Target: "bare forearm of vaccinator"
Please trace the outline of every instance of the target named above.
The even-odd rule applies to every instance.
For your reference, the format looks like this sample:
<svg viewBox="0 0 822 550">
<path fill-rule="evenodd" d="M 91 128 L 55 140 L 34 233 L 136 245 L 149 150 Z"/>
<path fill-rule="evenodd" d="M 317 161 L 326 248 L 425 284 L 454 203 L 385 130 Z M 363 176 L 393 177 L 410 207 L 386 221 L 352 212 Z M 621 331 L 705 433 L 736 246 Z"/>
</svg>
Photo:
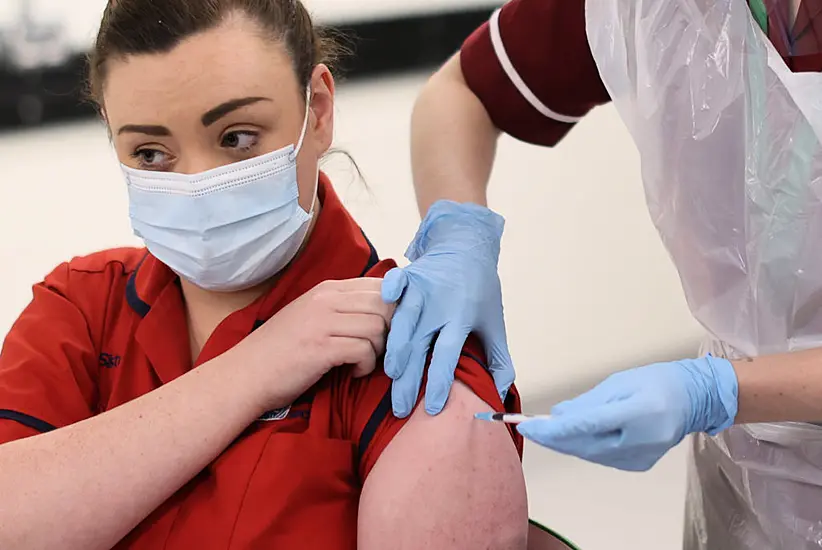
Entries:
<svg viewBox="0 0 822 550">
<path fill-rule="evenodd" d="M 496 145 L 499 134 L 483 105 L 470 89 L 464 79 L 458 53 L 442 67 L 428 82 L 418 98 L 413 111 L 411 147 L 414 184 L 420 213 L 424 216 L 433 203 L 442 199 L 487 205 L 486 191 L 496 152 Z"/>
<path fill-rule="evenodd" d="M 528 519 L 526 490 L 520 459 L 504 425 L 475 421 L 473 414 L 491 409 L 461 383 L 456 382 L 443 413 L 431 417 L 420 406 L 382 454 L 364 484 L 359 507 L 358 550 L 425 550 L 433 548 L 447 548 L 453 550 L 517 550 L 525 548 Z"/>
<path fill-rule="evenodd" d="M 739 408 L 736 423 L 781 422 L 793 421 L 802 422 L 822 422 L 822 348 L 805 351 L 760 357 L 733 362 L 739 383 Z"/>
<path fill-rule="evenodd" d="M 149 514 L 214 459 L 259 414 L 248 395 L 240 387 L 242 375 L 217 359 L 140 398 L 92 418 L 52 432 L 0 445 L 0 547 L 19 550 L 61 549 L 94 550 L 111 548 Z M 246 380 L 246 387 L 255 387 Z"/>
</svg>

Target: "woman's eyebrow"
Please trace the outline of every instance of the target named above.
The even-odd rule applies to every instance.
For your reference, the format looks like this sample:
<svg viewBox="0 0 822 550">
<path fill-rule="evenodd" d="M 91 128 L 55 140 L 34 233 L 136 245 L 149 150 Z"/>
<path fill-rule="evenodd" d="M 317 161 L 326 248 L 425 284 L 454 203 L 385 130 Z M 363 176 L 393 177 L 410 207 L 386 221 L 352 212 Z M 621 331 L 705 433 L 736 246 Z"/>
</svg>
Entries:
<svg viewBox="0 0 822 550">
<path fill-rule="evenodd" d="M 207 127 L 213 124 L 221 118 L 238 109 L 245 106 L 262 101 L 272 101 L 268 98 L 262 97 L 247 97 L 245 98 L 234 99 L 221 104 L 205 113 L 201 119 L 203 126 Z"/>
<path fill-rule="evenodd" d="M 139 125 L 130 124 L 122 126 L 116 134 L 120 135 L 124 133 L 136 133 L 145 134 L 151 136 L 170 136 L 171 134 L 170 130 L 164 126 L 154 125 Z"/>
</svg>

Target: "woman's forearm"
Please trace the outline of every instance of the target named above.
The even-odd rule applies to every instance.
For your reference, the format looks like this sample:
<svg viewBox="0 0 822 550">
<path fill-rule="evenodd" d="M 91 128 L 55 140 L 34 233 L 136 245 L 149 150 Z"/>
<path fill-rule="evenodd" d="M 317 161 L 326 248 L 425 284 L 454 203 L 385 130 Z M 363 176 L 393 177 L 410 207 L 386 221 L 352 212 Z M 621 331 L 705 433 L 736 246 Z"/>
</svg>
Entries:
<svg viewBox="0 0 822 550">
<path fill-rule="evenodd" d="M 237 369 L 229 352 L 149 394 L 92 418 L 58 430 L 0 446 L 0 548 L 86 550 L 111 548 L 141 521 L 213 460 L 262 412 L 261 402 L 247 369 Z"/>
<path fill-rule="evenodd" d="M 414 182 L 419 209 L 423 217 L 434 202 L 443 199 L 487 205 L 486 190 L 496 151 L 496 145 L 499 134 L 484 107 L 465 82 L 460 65 L 459 55 L 455 55 L 428 82 L 417 100 L 412 117 L 412 135 L 411 142 Z"/>
<path fill-rule="evenodd" d="M 822 422 L 822 348 L 798 352 L 781 354 L 741 360 L 733 362 L 739 383 L 739 407 L 736 422 L 741 424 L 748 423 L 793 421 L 804 422 Z"/>
</svg>

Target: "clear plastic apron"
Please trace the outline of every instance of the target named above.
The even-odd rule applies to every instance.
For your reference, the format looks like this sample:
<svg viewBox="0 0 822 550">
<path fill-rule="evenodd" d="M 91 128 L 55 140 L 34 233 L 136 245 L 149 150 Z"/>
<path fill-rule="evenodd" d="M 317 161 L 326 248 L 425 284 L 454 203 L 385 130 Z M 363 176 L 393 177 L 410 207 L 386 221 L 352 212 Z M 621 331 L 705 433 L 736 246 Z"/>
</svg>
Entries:
<svg viewBox="0 0 822 550">
<path fill-rule="evenodd" d="M 640 152 L 643 179 L 650 214 L 678 270 L 691 312 L 713 337 L 709 350 L 729 357 L 762 355 L 822 346 L 822 77 L 817 73 L 791 73 L 755 21 L 745 0 L 586 0 L 588 41 L 605 85 Z M 822 428 L 809 424 L 766 424 L 734 427 L 717 437 L 696 436 L 690 470 L 685 547 L 691 550 L 801 550 L 822 548 Z"/>
</svg>

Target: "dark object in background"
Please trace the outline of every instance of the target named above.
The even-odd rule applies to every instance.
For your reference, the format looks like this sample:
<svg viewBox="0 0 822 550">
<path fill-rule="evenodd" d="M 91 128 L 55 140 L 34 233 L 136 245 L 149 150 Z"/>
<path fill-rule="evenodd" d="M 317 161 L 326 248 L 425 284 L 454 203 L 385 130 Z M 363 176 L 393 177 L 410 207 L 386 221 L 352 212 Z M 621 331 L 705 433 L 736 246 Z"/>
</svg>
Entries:
<svg viewBox="0 0 822 550">
<path fill-rule="evenodd" d="M 348 24 L 338 29 L 351 43 L 353 55 L 342 60 L 340 70 L 347 80 L 435 68 L 458 50 L 463 40 L 476 28 L 490 17 L 491 9 L 475 10 Z M 94 108 L 84 97 L 86 68 L 84 54 L 78 53 L 66 56 L 61 63 L 47 67 L 19 67 L 10 62 L 8 48 L 9 36 L 0 36 L 0 131 L 10 129 L 94 116 Z M 44 45 L 53 29 L 36 30 L 41 34 L 27 36 L 31 40 L 40 40 Z"/>
<path fill-rule="evenodd" d="M 12 71 L 7 67 L 0 69 L 0 130 L 38 125 L 54 121 L 93 116 L 95 111 L 91 103 L 84 99 L 85 57 L 81 54 L 75 54 L 62 66 L 46 69 L 31 69 L 23 71 Z"/>
</svg>

